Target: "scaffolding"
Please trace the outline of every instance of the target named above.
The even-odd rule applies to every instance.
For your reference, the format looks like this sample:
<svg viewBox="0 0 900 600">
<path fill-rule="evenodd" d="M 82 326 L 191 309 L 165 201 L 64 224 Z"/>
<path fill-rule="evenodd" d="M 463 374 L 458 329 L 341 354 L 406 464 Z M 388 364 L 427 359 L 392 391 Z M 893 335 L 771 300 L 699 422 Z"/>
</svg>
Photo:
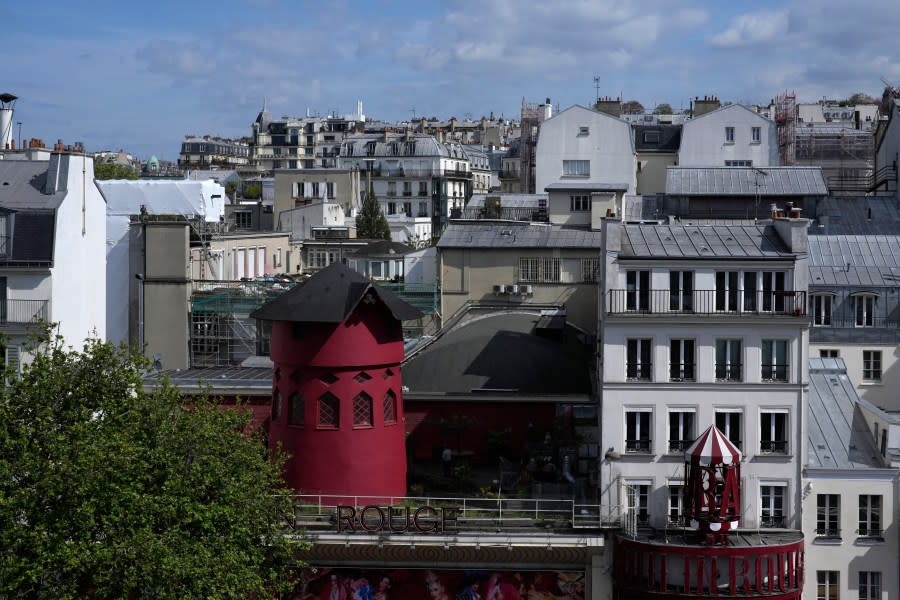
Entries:
<svg viewBox="0 0 900 600">
<path fill-rule="evenodd" d="M 521 168 L 520 173 L 520 192 L 534 194 L 536 186 L 535 182 L 536 148 L 540 124 L 544 117 L 544 105 L 536 103 L 527 103 L 523 97 L 521 106 L 520 153 Z"/>
<path fill-rule="evenodd" d="M 794 165 L 796 156 L 796 130 L 797 114 L 796 93 L 786 91 L 773 99 L 778 144 L 780 164 L 784 166 Z"/>
<path fill-rule="evenodd" d="M 856 195 L 870 191 L 873 184 L 875 157 L 874 132 L 839 126 L 811 124 L 796 130 L 796 164 L 821 167 L 823 176 L 831 193 Z"/>
</svg>

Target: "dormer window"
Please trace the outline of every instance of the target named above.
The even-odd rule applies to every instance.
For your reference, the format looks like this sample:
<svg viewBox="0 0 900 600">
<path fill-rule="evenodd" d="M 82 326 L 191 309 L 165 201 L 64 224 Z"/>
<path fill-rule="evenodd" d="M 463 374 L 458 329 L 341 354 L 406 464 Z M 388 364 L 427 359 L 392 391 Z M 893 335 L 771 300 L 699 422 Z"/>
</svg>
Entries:
<svg viewBox="0 0 900 600">
<path fill-rule="evenodd" d="M 876 296 L 873 294 L 860 294 L 853 297 L 855 313 L 855 325 L 858 327 L 875 327 L 875 318 Z"/>
<path fill-rule="evenodd" d="M 643 131 L 643 142 L 649 144 L 658 144 L 660 139 L 660 132 L 656 130 L 652 130 L 648 131 Z"/>
<path fill-rule="evenodd" d="M 375 141 L 371 141 L 366 143 L 366 150 L 367 156 L 373 156 L 375 153 L 376 143 Z"/>
</svg>

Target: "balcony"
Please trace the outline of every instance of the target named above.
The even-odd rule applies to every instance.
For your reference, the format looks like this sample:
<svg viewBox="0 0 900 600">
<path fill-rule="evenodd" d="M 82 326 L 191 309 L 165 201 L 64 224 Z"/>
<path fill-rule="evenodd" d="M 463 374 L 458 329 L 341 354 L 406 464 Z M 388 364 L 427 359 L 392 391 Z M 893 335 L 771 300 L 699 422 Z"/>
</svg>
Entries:
<svg viewBox="0 0 900 600">
<path fill-rule="evenodd" d="M 41 321 L 47 321 L 49 318 L 49 300 L 21 300 L 7 299 L 4 303 L 0 303 L 0 324 L 26 324 L 37 323 Z"/>
<path fill-rule="evenodd" d="M 806 292 L 793 291 L 730 292 L 723 290 L 643 290 L 611 289 L 608 295 L 607 314 L 638 314 L 763 315 L 806 317 Z"/>
</svg>

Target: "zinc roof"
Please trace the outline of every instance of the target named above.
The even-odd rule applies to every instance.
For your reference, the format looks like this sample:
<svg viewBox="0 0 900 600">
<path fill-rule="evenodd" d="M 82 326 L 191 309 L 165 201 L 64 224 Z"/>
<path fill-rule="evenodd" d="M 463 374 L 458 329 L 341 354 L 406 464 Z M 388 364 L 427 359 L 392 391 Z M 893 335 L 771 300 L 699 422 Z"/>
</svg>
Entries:
<svg viewBox="0 0 900 600">
<path fill-rule="evenodd" d="M 828 191 L 820 167 L 764 167 L 760 169 L 749 167 L 689 167 L 671 166 L 667 168 L 666 193 L 670 195 L 693 196 L 714 195 L 721 196 L 738 195 L 787 196 L 826 195 Z"/>
<path fill-rule="evenodd" d="M 814 286 L 897 287 L 900 282 L 900 235 L 836 235 L 832 236 L 809 236 L 809 256 L 810 284 Z"/>
<path fill-rule="evenodd" d="M 451 223 L 445 230 L 437 244 L 438 248 L 595 248 L 602 248 L 601 232 L 542 224 L 494 223 L 469 223 L 463 224 Z"/>
<path fill-rule="evenodd" d="M 809 358 L 809 390 L 808 399 L 809 413 L 808 444 L 809 449 L 807 466 L 821 468 L 849 469 L 872 468 L 881 468 L 885 466 L 874 444 L 866 422 L 858 412 L 857 404 L 862 403 L 846 373 L 846 366 L 841 358 Z"/>
<path fill-rule="evenodd" d="M 624 226 L 619 257 L 638 258 L 690 258 L 729 259 L 784 258 L 793 256 L 772 225 L 718 225 L 712 226 L 632 224 Z"/>
</svg>

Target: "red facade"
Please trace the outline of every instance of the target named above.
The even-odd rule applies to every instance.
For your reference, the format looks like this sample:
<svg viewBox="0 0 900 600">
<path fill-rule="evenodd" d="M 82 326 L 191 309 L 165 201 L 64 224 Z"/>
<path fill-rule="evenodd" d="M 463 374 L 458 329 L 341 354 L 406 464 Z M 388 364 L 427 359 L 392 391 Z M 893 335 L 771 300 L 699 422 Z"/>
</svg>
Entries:
<svg viewBox="0 0 900 600">
<path fill-rule="evenodd" d="M 301 493 L 376 498 L 405 496 L 407 469 L 404 442 L 402 388 L 399 364 L 404 356 L 401 325 L 373 294 L 368 294 L 341 323 L 292 322 L 276 321 L 272 325 L 271 357 L 274 364 L 270 446 L 280 445 L 290 456 L 285 473 L 286 484 Z"/>
</svg>

